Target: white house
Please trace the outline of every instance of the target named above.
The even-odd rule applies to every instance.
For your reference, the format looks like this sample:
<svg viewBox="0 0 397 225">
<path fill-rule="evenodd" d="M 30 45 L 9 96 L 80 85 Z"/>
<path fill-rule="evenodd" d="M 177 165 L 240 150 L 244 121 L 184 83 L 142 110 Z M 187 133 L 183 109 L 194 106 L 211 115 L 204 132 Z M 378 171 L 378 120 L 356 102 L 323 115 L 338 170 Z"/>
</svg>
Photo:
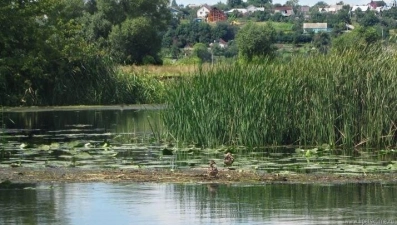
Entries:
<svg viewBox="0 0 397 225">
<path fill-rule="evenodd" d="M 234 8 L 228 11 L 226 12 L 228 13 L 232 13 L 236 11 L 239 13 L 244 14 L 248 12 L 248 10 L 244 8 Z"/>
<path fill-rule="evenodd" d="M 197 18 L 206 18 L 206 17 L 210 11 L 211 9 L 208 5 L 204 5 L 198 9 L 197 14 Z"/>
<path fill-rule="evenodd" d="M 252 5 L 250 5 L 246 8 L 247 10 L 247 11 L 251 13 L 257 11 L 265 11 L 265 8 L 263 7 L 256 7 Z"/>
<path fill-rule="evenodd" d="M 351 11 L 354 12 L 358 9 L 359 9 L 364 12 L 368 10 L 369 8 L 369 6 L 367 5 L 356 5 L 352 7 Z"/>
<path fill-rule="evenodd" d="M 194 8 L 199 8 L 200 6 L 201 5 L 193 4 L 188 4 L 186 7 L 193 9 Z"/>
<path fill-rule="evenodd" d="M 303 23 L 303 29 L 304 33 L 307 33 L 313 31 L 315 33 L 323 32 L 327 32 L 328 30 L 328 28 L 327 23 Z"/>
<path fill-rule="evenodd" d="M 339 11 L 342 9 L 343 9 L 343 5 L 332 5 L 328 6 L 324 8 L 319 8 L 319 12 L 337 13 Z"/>
</svg>

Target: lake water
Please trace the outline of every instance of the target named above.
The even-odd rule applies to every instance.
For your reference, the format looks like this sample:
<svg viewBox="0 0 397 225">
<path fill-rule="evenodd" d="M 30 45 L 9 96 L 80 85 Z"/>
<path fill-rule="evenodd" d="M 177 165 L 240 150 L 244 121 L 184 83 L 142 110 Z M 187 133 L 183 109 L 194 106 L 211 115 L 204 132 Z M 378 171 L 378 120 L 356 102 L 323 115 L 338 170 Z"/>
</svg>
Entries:
<svg viewBox="0 0 397 225">
<path fill-rule="evenodd" d="M 335 184 L 331 185 L 311 184 L 278 184 L 244 185 L 190 184 L 159 184 L 137 183 L 70 183 L 68 184 L 56 184 L 51 187 L 47 184 L 29 185 L 10 188 L 0 190 L 0 224 L 5 225 L 17 224 L 42 225 L 48 224 L 73 225 L 77 224 L 92 225 L 106 225 L 111 224 L 124 225 L 143 224 L 150 225 L 167 224 L 171 225 L 202 224 L 349 224 L 397 224 L 397 216 L 395 212 L 397 205 L 397 184 Z"/>
<path fill-rule="evenodd" d="M 397 224 L 395 210 L 397 206 L 397 184 L 271 184 L 249 185 L 185 184 L 111 183 L 69 183 L 67 184 L 26 184 L 0 185 L 0 225 L 17 224 L 95 225 L 108 224 L 166 224 L 175 225 L 184 224 L 292 224 Z M 209 159 L 215 159 L 220 165 L 225 148 L 211 149 L 201 149 L 194 146 L 176 147 L 166 142 L 160 142 L 157 136 L 163 131 L 160 118 L 160 110 L 156 107 L 134 107 L 116 106 L 118 107 L 78 108 L 20 108 L 3 111 L 0 115 L 0 167 L 18 166 L 35 168 L 54 167 L 99 168 L 185 168 L 206 167 Z M 256 170 L 261 173 L 284 172 L 289 173 L 298 172 L 313 173 L 317 171 L 337 173 L 358 174 L 376 172 L 397 172 L 396 154 L 393 149 L 370 155 L 364 153 L 360 156 L 336 155 L 329 151 L 319 148 L 310 149 L 272 148 L 254 151 L 244 148 L 239 148 L 234 150 L 236 160 L 233 166 L 238 169 Z"/>
<path fill-rule="evenodd" d="M 144 105 L 138 106 L 109 106 L 44 108 L 40 107 L 3 109 L 0 116 L 0 167 L 20 166 L 37 168 L 52 167 L 109 168 L 127 169 L 142 168 L 157 168 L 182 169 L 198 167 L 207 167 L 209 160 L 214 160 L 221 166 L 224 153 L 229 150 L 228 145 L 213 149 L 202 149 L 194 145 L 182 146 L 176 146 L 172 136 L 165 136 L 166 131 L 161 122 L 161 106 Z M 315 172 L 350 173 L 397 172 L 397 149 L 381 149 L 377 151 L 361 152 L 359 156 L 347 155 L 336 152 L 325 145 L 323 146 L 301 149 L 296 146 L 263 148 L 254 150 L 240 146 L 234 146 L 232 150 L 236 159 L 233 165 L 236 169 L 249 170 L 256 170 L 260 172 L 299 172 L 310 173 Z"/>
</svg>

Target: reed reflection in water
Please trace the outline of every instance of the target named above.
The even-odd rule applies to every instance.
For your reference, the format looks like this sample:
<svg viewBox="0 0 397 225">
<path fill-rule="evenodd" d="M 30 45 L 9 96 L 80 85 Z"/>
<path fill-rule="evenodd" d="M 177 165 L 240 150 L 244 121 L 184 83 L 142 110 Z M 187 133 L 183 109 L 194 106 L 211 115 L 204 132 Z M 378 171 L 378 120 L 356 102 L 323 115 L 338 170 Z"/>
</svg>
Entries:
<svg viewBox="0 0 397 225">
<path fill-rule="evenodd" d="M 330 185 L 308 184 L 278 184 L 244 185 L 192 184 L 158 184 L 136 183 L 73 183 L 69 184 L 58 184 L 53 187 L 39 185 L 33 188 L 25 189 L 0 189 L 0 207 L 3 211 L 0 215 L 0 224 L 115 224 L 119 225 L 126 224 L 217 224 L 344 224 L 349 222 L 359 224 L 367 222 L 397 224 L 397 217 L 394 210 L 397 205 L 397 184 L 340 184 Z"/>
</svg>

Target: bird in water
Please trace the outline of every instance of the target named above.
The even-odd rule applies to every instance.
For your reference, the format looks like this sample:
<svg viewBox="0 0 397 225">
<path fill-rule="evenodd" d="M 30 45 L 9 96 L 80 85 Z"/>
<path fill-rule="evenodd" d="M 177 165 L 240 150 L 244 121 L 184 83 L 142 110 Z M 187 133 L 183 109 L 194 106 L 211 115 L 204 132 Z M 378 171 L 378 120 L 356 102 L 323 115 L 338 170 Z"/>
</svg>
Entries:
<svg viewBox="0 0 397 225">
<path fill-rule="evenodd" d="M 208 176 L 211 177 L 216 177 L 218 174 L 218 170 L 216 166 L 216 164 L 214 160 L 211 160 L 209 166 L 208 170 L 207 173 L 208 171 Z"/>
<path fill-rule="evenodd" d="M 232 165 L 234 161 L 234 158 L 230 152 L 227 152 L 227 153 L 224 158 L 224 165 L 228 167 Z"/>
</svg>

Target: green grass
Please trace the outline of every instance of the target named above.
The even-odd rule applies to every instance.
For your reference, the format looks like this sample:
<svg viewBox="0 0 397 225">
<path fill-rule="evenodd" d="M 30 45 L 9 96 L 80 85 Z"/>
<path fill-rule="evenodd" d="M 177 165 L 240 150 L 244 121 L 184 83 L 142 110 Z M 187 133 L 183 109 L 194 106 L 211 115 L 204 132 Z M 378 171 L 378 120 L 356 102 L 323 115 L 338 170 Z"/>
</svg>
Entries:
<svg viewBox="0 0 397 225">
<path fill-rule="evenodd" d="M 324 144 L 351 150 L 355 147 L 379 147 L 388 148 L 396 146 L 397 114 L 397 72 L 396 55 L 388 54 L 362 54 L 355 52 L 345 52 L 344 54 L 318 55 L 306 57 L 295 57 L 288 63 L 266 62 L 260 65 L 220 65 L 211 70 L 199 71 L 195 76 L 182 78 L 169 90 L 167 103 L 169 108 L 164 112 L 164 121 L 172 136 L 180 142 L 196 144 L 200 146 L 234 145 L 257 146 L 282 145 L 316 146 Z"/>
</svg>

